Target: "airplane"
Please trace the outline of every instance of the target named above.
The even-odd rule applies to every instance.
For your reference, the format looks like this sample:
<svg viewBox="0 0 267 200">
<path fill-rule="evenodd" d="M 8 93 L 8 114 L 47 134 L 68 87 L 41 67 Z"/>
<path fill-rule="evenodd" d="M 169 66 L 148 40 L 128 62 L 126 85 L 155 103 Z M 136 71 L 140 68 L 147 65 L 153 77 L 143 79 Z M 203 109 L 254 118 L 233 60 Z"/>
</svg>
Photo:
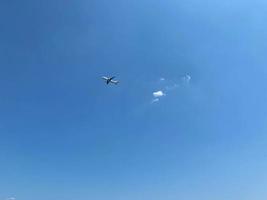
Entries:
<svg viewBox="0 0 267 200">
<path fill-rule="evenodd" d="M 106 82 L 106 84 L 113 83 L 113 84 L 117 84 L 120 82 L 112 79 L 116 78 L 114 77 L 116 76 L 111 77 L 107 77 L 103 76 L 102 79 L 104 79 Z"/>
</svg>

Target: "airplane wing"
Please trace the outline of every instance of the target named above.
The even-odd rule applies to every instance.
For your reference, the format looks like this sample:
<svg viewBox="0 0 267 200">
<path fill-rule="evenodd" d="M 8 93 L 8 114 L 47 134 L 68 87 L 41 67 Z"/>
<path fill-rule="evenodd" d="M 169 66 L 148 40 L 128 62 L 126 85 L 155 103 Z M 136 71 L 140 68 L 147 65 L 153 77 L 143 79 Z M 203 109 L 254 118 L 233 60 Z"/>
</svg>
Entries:
<svg viewBox="0 0 267 200">
<path fill-rule="evenodd" d="M 107 80 L 110 78 L 103 76 L 102 79 Z"/>
<path fill-rule="evenodd" d="M 120 82 L 118 81 L 111 80 L 111 83 L 118 84 Z"/>
</svg>

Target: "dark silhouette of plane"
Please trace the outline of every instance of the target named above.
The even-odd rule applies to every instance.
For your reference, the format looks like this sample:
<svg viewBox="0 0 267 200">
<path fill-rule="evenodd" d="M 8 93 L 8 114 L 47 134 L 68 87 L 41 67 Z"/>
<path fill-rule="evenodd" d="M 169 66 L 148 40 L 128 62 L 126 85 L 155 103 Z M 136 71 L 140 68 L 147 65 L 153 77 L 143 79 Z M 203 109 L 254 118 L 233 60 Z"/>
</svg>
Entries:
<svg viewBox="0 0 267 200">
<path fill-rule="evenodd" d="M 116 78 L 114 77 L 116 76 L 111 77 L 107 77 L 103 76 L 102 79 L 104 79 L 106 82 L 106 84 L 113 83 L 113 84 L 117 84 L 120 82 L 112 79 Z"/>
</svg>

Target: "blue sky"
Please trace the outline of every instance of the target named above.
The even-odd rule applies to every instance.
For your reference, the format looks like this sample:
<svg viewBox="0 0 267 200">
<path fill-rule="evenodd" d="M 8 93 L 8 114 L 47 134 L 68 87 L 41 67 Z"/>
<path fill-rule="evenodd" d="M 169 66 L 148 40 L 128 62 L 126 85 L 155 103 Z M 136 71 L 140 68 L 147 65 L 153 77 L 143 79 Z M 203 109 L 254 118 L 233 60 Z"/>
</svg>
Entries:
<svg viewBox="0 0 267 200">
<path fill-rule="evenodd" d="M 0 95 L 0 200 L 14 199 L 19 200 L 37 199 L 41 200 L 72 199 L 117 200 L 226 200 L 267 200 L 267 172 L 267 92 L 267 57 L 267 3 L 262 0 L 251 1 L 181 0 L 144 0 L 140 1 L 118 0 L 78 0 L 74 1 L 56 0 L 41 0 L 11 1 L 1 0 L 0 5 Z M 104 75 L 116 75 L 120 82 L 117 86 L 108 86 L 99 78 Z"/>
</svg>

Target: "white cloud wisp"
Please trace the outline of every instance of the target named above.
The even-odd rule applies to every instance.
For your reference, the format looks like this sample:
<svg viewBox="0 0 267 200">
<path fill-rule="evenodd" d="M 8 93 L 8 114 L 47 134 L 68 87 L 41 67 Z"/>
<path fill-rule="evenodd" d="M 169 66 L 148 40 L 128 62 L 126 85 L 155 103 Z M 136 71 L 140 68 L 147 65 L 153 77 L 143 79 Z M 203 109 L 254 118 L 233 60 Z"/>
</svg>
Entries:
<svg viewBox="0 0 267 200">
<path fill-rule="evenodd" d="M 160 101 L 160 98 L 164 97 L 162 96 L 166 96 L 166 95 L 163 91 L 159 90 L 160 91 L 153 92 L 153 97 L 154 97 L 152 101 L 150 102 L 152 103 L 156 103 Z"/>
<path fill-rule="evenodd" d="M 185 83 L 189 83 L 191 80 L 191 76 L 187 74 L 188 75 L 186 75 L 182 78 Z"/>
<path fill-rule="evenodd" d="M 159 90 L 161 91 L 153 92 L 153 96 L 156 98 L 158 98 L 166 95 L 163 91 Z"/>
</svg>

